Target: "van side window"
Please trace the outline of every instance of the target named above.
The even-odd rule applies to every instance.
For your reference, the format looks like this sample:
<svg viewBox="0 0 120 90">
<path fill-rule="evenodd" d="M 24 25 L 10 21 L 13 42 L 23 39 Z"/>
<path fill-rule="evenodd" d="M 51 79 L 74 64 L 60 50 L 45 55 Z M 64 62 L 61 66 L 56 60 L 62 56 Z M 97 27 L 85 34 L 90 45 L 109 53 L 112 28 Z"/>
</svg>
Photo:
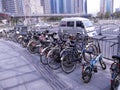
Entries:
<svg viewBox="0 0 120 90">
<path fill-rule="evenodd" d="M 76 21 L 76 27 L 79 27 L 84 28 L 84 26 L 82 22 L 80 21 Z"/>
<path fill-rule="evenodd" d="M 61 27 L 66 27 L 67 26 L 67 22 L 65 21 L 61 21 L 60 24 Z"/>
<path fill-rule="evenodd" d="M 68 27 L 74 27 L 74 21 L 68 21 L 67 24 Z"/>
</svg>

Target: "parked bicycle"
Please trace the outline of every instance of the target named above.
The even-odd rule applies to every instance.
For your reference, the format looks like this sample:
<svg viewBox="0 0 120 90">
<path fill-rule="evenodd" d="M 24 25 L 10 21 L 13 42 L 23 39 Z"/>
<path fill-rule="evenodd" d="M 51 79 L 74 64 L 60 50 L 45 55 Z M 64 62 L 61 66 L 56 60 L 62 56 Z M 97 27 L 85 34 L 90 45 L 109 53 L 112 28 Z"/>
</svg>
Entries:
<svg viewBox="0 0 120 90">
<path fill-rule="evenodd" d="M 40 50 L 40 60 L 42 64 L 47 65 L 48 65 L 48 60 L 47 55 L 50 50 L 54 47 L 55 47 L 56 44 L 58 40 L 59 39 L 55 38 L 55 35 L 58 33 L 53 33 L 48 35 L 50 40 L 50 41 L 49 45 L 45 45 L 45 44 L 41 46 L 39 50 Z"/>
<path fill-rule="evenodd" d="M 97 47 L 98 53 L 96 53 L 96 55 L 91 59 L 90 63 L 86 64 L 84 62 L 82 69 L 82 78 L 84 82 L 84 83 L 88 83 L 91 79 L 92 75 L 92 72 L 97 72 L 97 67 L 96 63 L 99 62 L 101 66 L 101 67 L 104 71 L 106 69 L 106 65 L 104 61 L 103 62 L 103 57 L 101 51 L 99 41 L 100 40 L 104 39 L 106 37 L 102 36 L 103 37 L 99 36 L 101 37 L 96 37 L 97 43 Z M 91 53 L 92 53 L 92 52 L 91 51 Z"/>
<path fill-rule="evenodd" d="M 118 87 L 120 83 L 120 55 L 114 55 L 112 56 L 113 60 L 113 64 L 112 62 L 110 69 L 111 75 L 111 79 L 110 90 L 117 90 Z M 116 44 L 118 44 L 116 43 L 112 45 L 111 46 L 111 47 L 115 45 Z"/>
<path fill-rule="evenodd" d="M 39 49 L 41 46 L 47 44 L 45 42 L 47 39 L 47 37 L 46 37 L 49 32 L 47 30 L 41 33 L 37 32 L 33 33 L 35 34 L 32 36 L 32 38 L 29 42 L 27 46 L 28 51 L 33 54 L 38 53 L 39 53 L 40 50 Z"/>
<path fill-rule="evenodd" d="M 87 46 L 88 42 L 87 44 L 88 37 L 83 35 L 82 37 L 78 38 L 78 35 L 76 39 L 76 36 L 75 39 L 70 41 L 70 43 L 69 47 L 66 47 L 61 53 L 61 65 L 62 69 L 65 73 L 69 73 L 73 72 L 76 67 L 77 62 L 81 63 L 82 61 L 82 59 L 86 61 L 86 62 L 90 62 L 88 61 L 92 56 L 92 52 L 91 54 L 89 50 L 91 50 L 89 49 L 93 50 L 94 53 L 94 48 L 90 46 Z M 77 41 L 80 39 L 80 42 Z"/>
</svg>

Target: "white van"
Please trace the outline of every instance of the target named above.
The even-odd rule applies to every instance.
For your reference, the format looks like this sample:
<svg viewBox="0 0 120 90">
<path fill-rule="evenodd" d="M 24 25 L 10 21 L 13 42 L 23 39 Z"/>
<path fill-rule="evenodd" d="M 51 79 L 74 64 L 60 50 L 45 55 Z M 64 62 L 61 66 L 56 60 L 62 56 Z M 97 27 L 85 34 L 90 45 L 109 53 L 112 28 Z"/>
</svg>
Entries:
<svg viewBox="0 0 120 90">
<path fill-rule="evenodd" d="M 96 33 L 95 28 L 91 21 L 89 19 L 78 17 L 72 17 L 70 18 L 65 18 L 61 19 L 61 21 L 59 27 L 59 32 L 61 33 L 65 33 L 74 34 L 78 33 L 78 32 L 82 34 L 86 34 L 91 37 L 97 35 L 97 31 Z"/>
</svg>

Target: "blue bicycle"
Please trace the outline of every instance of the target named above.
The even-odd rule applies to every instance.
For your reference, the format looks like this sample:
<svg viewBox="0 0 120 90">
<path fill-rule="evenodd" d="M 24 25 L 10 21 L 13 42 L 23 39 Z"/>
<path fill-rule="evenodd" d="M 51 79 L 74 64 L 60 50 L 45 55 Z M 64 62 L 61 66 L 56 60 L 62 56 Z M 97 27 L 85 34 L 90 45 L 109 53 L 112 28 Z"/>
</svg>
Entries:
<svg viewBox="0 0 120 90">
<path fill-rule="evenodd" d="M 96 63 L 99 62 L 101 66 L 101 67 L 104 71 L 106 69 L 106 65 L 104 61 L 103 60 L 102 54 L 100 48 L 100 46 L 98 40 L 100 40 L 106 37 L 102 37 L 101 39 L 97 39 L 97 42 L 98 46 L 97 44 L 99 53 L 93 58 L 92 58 L 90 62 L 86 64 L 85 62 L 82 66 L 82 78 L 84 82 L 84 83 L 88 83 L 91 79 L 92 75 L 92 72 L 97 72 L 97 68 Z"/>
</svg>

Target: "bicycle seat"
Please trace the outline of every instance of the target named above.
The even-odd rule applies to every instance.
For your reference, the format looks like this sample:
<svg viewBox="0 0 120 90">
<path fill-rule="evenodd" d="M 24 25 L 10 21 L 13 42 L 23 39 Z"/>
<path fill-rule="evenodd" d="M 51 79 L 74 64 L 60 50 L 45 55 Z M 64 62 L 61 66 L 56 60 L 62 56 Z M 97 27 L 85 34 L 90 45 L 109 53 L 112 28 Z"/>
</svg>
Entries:
<svg viewBox="0 0 120 90">
<path fill-rule="evenodd" d="M 115 59 L 119 60 L 120 62 L 120 55 L 113 55 L 112 58 Z"/>
</svg>

